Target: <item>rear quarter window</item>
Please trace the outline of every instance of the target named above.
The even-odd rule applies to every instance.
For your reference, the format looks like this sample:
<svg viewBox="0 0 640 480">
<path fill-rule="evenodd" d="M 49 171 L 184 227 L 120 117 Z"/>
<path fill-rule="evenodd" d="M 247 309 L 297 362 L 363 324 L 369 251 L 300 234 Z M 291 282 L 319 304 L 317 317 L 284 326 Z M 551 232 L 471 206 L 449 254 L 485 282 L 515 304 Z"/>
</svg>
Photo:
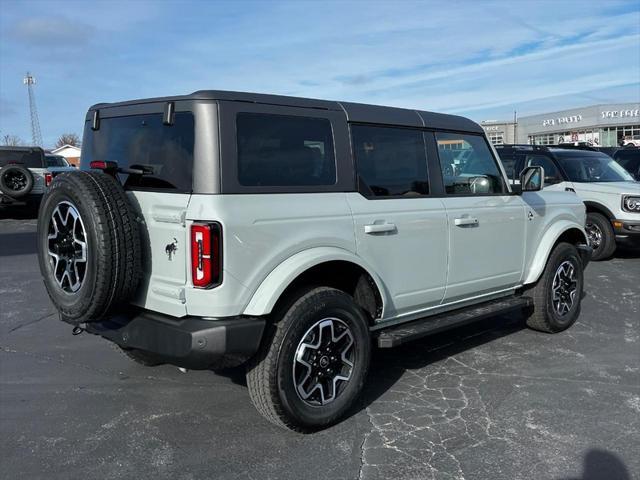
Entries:
<svg viewBox="0 0 640 480">
<path fill-rule="evenodd" d="M 253 113 L 239 113 L 236 120 L 238 164 L 238 182 L 244 186 L 270 186 L 279 187 L 302 186 L 327 186 L 336 184 L 336 167 L 331 124 L 328 119 L 271 114 Z"/>
<path fill-rule="evenodd" d="M 120 176 L 126 189 L 174 190 L 189 193 L 192 189 L 193 154 L 194 146 L 194 118 L 190 112 L 176 112 L 173 125 L 164 125 L 162 114 L 152 114 L 105 118 L 101 118 L 99 130 L 94 131 L 86 124 L 82 150 L 81 169 L 89 169 L 91 160 L 116 161 L 120 167 L 137 168 L 144 169 L 147 173 L 143 175 L 127 174 Z"/>
</svg>

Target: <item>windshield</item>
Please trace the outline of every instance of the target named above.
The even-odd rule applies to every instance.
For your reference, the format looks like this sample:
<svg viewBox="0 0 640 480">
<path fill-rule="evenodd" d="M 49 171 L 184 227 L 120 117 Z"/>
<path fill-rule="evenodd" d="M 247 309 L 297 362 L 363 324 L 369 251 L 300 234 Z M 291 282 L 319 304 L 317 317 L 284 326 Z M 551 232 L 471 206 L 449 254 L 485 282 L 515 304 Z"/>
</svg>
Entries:
<svg viewBox="0 0 640 480">
<path fill-rule="evenodd" d="M 46 155 L 47 165 L 49 167 L 65 167 L 69 166 L 69 165 L 64 157 L 55 155 Z"/>
<path fill-rule="evenodd" d="M 597 152 L 574 150 L 576 151 L 555 151 L 553 152 L 563 169 L 566 173 L 570 181 L 577 182 L 609 182 L 634 181 L 633 177 L 621 166 L 610 157 L 604 154 Z"/>
</svg>

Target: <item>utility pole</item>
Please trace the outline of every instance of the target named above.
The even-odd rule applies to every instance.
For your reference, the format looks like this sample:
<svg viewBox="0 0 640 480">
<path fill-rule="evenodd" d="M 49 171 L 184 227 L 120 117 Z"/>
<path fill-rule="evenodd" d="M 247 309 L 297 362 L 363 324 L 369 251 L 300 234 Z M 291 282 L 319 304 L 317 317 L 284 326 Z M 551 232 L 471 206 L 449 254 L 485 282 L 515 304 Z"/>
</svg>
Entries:
<svg viewBox="0 0 640 480">
<path fill-rule="evenodd" d="M 27 73 L 23 80 L 23 84 L 27 85 L 29 102 L 31 123 L 32 139 L 33 145 L 42 147 L 42 137 L 37 110 L 33 85 L 35 85 L 36 81 L 34 77 L 28 72 Z"/>
<path fill-rule="evenodd" d="M 517 136 L 517 112 L 518 111 L 514 110 L 514 128 L 513 126 L 514 138 L 513 143 L 516 144 L 518 143 Z"/>
</svg>

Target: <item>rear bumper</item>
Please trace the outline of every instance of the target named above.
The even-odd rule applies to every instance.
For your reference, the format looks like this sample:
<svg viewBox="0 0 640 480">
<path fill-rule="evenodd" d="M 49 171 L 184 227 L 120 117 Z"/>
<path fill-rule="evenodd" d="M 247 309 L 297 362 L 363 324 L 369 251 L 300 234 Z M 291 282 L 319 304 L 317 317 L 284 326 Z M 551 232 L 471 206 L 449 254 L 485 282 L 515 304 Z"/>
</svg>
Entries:
<svg viewBox="0 0 640 480">
<path fill-rule="evenodd" d="M 200 317 L 191 317 L 177 318 L 143 310 L 131 314 L 118 316 L 105 321 L 87 324 L 86 331 L 99 335 L 125 348 L 134 348 L 151 353 L 164 362 L 191 369 L 219 368 L 241 364 L 255 354 L 260 344 L 265 325 L 264 318 L 241 317 L 218 319 L 204 319 Z"/>
</svg>

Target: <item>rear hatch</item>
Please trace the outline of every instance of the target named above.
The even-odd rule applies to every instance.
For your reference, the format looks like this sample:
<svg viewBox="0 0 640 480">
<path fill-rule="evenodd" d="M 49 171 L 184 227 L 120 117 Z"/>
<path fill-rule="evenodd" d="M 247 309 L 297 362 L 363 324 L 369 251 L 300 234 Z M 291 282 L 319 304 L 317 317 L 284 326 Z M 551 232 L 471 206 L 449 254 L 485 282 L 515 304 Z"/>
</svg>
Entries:
<svg viewBox="0 0 640 480">
<path fill-rule="evenodd" d="M 134 115 L 109 116 L 108 109 L 103 109 L 101 113 L 99 128 L 95 131 L 87 121 L 83 142 L 81 169 L 89 169 L 92 161 L 116 162 L 121 169 L 135 169 L 144 173 L 120 173 L 119 177 L 139 218 L 141 228 L 143 253 L 143 274 L 141 283 L 133 302 L 140 307 L 178 317 L 186 315 L 185 298 L 185 287 L 187 280 L 187 258 L 188 250 L 185 220 L 187 208 L 191 197 L 194 141 L 194 118 L 190 112 L 177 112 L 171 125 L 164 124 L 162 113 Z"/>
</svg>

